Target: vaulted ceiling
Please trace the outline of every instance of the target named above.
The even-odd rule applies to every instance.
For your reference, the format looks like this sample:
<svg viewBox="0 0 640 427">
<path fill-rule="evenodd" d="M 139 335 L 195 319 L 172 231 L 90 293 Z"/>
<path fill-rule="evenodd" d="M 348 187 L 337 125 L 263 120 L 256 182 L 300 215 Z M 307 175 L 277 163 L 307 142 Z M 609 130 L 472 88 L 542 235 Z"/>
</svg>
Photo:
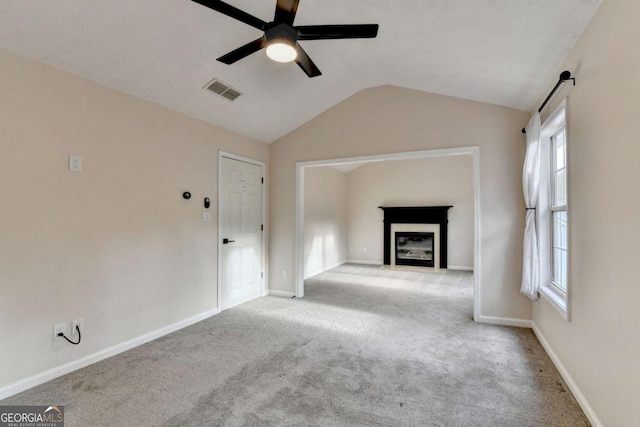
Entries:
<svg viewBox="0 0 640 427">
<path fill-rule="evenodd" d="M 261 141 L 272 142 L 346 98 L 365 88 L 382 85 L 394 85 L 532 111 L 548 83 L 556 79 L 557 69 L 601 2 L 594 0 L 300 0 L 295 25 L 378 23 L 380 27 L 377 39 L 302 41 L 302 45 L 324 74 L 311 80 L 294 64 L 274 63 L 261 51 L 231 65 L 221 64 L 216 58 L 260 36 L 260 31 L 188 0 L 24 0 L 0 2 L 0 47 Z M 265 21 L 272 21 L 276 0 L 227 0 L 231 4 Z M 235 101 L 231 102 L 203 89 L 215 76 L 245 93 Z"/>
</svg>

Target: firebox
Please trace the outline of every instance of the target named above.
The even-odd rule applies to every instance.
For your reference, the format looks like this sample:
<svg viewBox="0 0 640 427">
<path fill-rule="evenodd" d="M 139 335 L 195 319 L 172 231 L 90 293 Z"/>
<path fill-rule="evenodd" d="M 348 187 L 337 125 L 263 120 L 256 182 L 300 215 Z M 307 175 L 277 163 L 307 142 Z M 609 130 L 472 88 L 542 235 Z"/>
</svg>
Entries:
<svg viewBox="0 0 640 427">
<path fill-rule="evenodd" d="M 426 232 L 395 232 L 395 265 L 404 265 L 434 267 L 434 233 Z"/>
</svg>

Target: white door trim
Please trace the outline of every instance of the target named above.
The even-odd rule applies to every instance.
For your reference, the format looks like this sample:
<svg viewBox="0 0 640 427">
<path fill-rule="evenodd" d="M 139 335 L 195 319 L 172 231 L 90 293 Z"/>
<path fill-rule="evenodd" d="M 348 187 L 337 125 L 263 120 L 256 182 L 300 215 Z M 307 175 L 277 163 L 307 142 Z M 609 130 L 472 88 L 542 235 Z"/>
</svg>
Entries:
<svg viewBox="0 0 640 427">
<path fill-rule="evenodd" d="M 423 158 L 465 155 L 471 155 L 473 164 L 474 216 L 474 298 L 473 315 L 475 321 L 479 321 L 481 316 L 481 260 L 480 243 L 481 239 L 480 202 L 480 163 L 479 159 L 480 151 L 479 145 L 453 148 L 415 151 L 334 159 L 300 162 L 296 162 L 296 224 L 295 247 L 295 295 L 298 299 L 304 296 L 304 261 L 303 257 L 304 239 L 304 168 L 318 166 L 329 166 L 360 162 L 376 162 L 392 160 L 405 160 Z"/>
<path fill-rule="evenodd" d="M 234 160 L 240 161 L 261 167 L 262 178 L 265 178 L 265 164 L 264 162 L 219 150 L 218 153 L 218 178 L 217 211 L 217 229 L 216 233 L 217 239 L 217 307 L 218 311 L 222 311 L 222 306 L 221 299 L 222 289 L 220 285 L 221 281 L 221 259 L 220 255 L 222 250 L 222 240 L 220 236 L 221 224 L 221 212 L 220 207 L 221 203 L 222 169 L 222 157 Z M 262 256 L 261 265 L 262 279 L 261 277 L 262 296 L 266 296 L 268 293 L 266 278 L 265 264 L 266 254 L 266 223 L 265 223 L 267 190 L 264 182 L 262 189 L 262 208 L 261 221 L 263 225 L 262 238 Z"/>
</svg>

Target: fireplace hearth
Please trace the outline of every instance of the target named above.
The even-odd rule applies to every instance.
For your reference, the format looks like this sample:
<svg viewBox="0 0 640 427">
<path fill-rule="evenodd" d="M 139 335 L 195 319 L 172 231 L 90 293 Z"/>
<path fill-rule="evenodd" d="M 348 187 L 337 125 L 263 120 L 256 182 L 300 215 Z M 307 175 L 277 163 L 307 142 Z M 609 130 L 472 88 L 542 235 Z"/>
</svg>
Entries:
<svg viewBox="0 0 640 427">
<path fill-rule="evenodd" d="M 384 265 L 404 265 L 423 266 L 439 268 L 447 268 L 447 247 L 448 211 L 452 206 L 378 207 L 384 211 Z"/>
</svg>

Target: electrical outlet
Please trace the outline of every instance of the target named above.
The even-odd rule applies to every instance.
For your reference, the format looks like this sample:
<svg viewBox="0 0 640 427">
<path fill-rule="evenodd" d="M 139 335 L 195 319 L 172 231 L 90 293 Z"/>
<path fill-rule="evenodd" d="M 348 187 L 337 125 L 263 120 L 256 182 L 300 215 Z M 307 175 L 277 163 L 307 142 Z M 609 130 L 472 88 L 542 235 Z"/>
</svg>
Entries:
<svg viewBox="0 0 640 427">
<path fill-rule="evenodd" d="M 57 324 L 53 326 L 53 341 L 57 340 L 62 339 L 62 337 L 57 335 L 60 333 L 65 334 L 66 334 L 66 324 L 64 323 L 60 323 L 62 324 Z"/>
<path fill-rule="evenodd" d="M 287 272 L 286 270 L 282 270 L 282 278 L 286 278 L 287 276 Z"/>
<path fill-rule="evenodd" d="M 72 337 L 77 337 L 78 333 L 75 326 L 79 326 L 80 332 L 84 334 L 84 323 L 83 319 L 77 319 L 73 321 L 71 327 L 72 325 L 71 333 Z"/>
<path fill-rule="evenodd" d="M 209 212 L 202 212 L 202 222 L 211 222 L 211 213 Z"/>
<path fill-rule="evenodd" d="M 363 253 L 366 253 L 367 252 L 367 248 L 363 248 Z"/>
</svg>

